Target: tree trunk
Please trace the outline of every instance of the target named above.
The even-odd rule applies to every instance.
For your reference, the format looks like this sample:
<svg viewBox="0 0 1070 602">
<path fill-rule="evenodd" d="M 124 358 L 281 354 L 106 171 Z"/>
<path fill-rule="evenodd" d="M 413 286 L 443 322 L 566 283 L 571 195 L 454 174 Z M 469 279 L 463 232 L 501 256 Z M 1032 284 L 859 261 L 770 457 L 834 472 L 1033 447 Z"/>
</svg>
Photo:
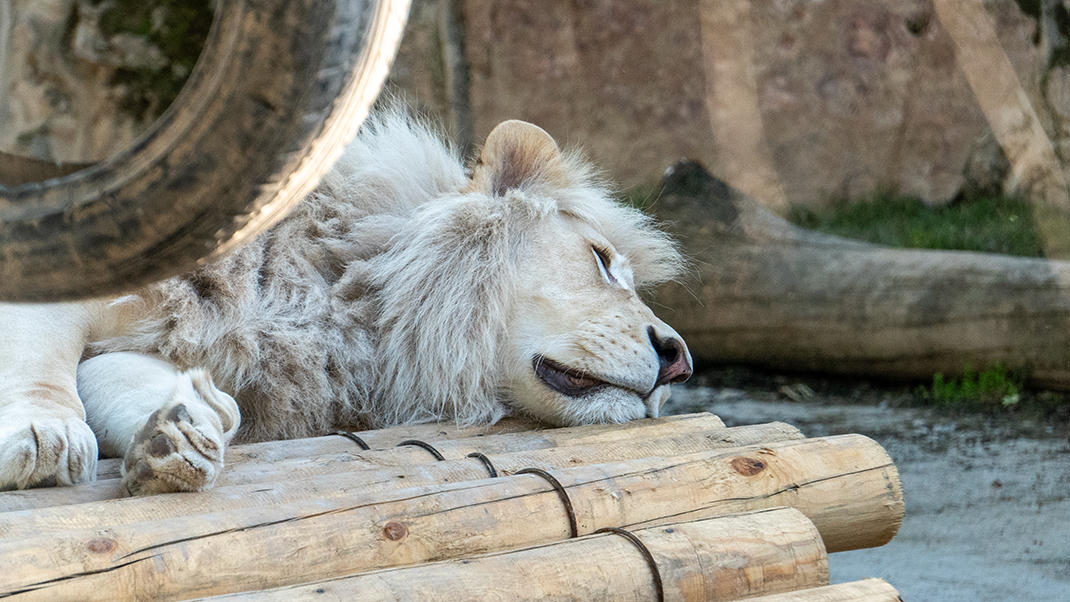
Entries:
<svg viewBox="0 0 1070 602">
<path fill-rule="evenodd" d="M 718 159 L 725 173 L 731 174 L 736 187 L 763 201 L 767 207 L 781 211 L 788 209 L 788 201 L 766 141 L 753 60 L 755 39 L 753 35 L 752 2 L 748 0 L 702 0 L 699 4 L 699 19 L 706 84 L 705 102 Z"/>
<path fill-rule="evenodd" d="M 693 277 L 660 289 L 656 304 L 666 307 L 665 318 L 683 335 L 695 357 L 716 362 L 757 364 L 773 368 L 928 380 L 935 372 L 960 373 L 967 364 L 979 370 L 999 362 L 1012 369 L 1024 369 L 1036 385 L 1070 390 L 1070 347 L 1065 340 L 1070 328 L 1070 262 L 967 252 L 894 249 L 812 232 L 793 226 L 713 177 L 694 162 L 677 164 L 666 177 L 664 193 L 656 208 L 682 242 L 694 265 Z"/>
<path fill-rule="evenodd" d="M 658 599 L 650 566 L 634 545 L 618 534 L 605 534 L 512 552 L 363 574 L 263 592 L 252 592 L 225 597 L 232 602 L 247 600 L 286 602 L 337 600 L 359 600 L 363 602 L 399 602 L 404 601 L 441 602 L 458 600 L 496 602 L 577 601 L 645 602 Z M 671 525 L 667 528 L 650 528 L 633 532 L 651 553 L 662 580 L 665 599 L 718 601 L 819 586 L 828 583 L 827 557 L 812 524 L 791 508 L 773 510 Z"/>
<path fill-rule="evenodd" d="M 1011 165 L 1011 176 L 1005 187 L 1009 193 L 1024 193 L 1033 200 L 1035 219 L 1048 258 L 1070 259 L 1070 194 L 1066 174 L 1052 143 L 996 34 L 994 23 L 980 0 L 934 0 L 933 8 L 941 24 L 956 46 L 956 58 L 995 136 Z M 1042 1 L 1039 28 L 1044 32 L 1049 8 Z"/>
</svg>

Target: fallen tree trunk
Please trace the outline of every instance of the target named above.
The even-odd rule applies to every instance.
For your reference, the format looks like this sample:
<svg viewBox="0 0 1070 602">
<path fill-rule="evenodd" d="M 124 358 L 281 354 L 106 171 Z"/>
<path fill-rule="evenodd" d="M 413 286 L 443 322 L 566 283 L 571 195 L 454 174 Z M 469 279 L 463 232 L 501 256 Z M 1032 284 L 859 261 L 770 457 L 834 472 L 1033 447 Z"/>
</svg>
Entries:
<svg viewBox="0 0 1070 602">
<path fill-rule="evenodd" d="M 120 526 L 0 540 L 5 570 L 0 573 L 0 595 L 27 600 L 63 598 L 83 600 L 178 599 L 275 587 L 375 569 L 466 556 L 569 539 L 572 529 L 561 494 L 537 474 L 524 475 L 393 491 L 389 495 L 354 493 L 342 499 L 304 502 Z M 848 435 L 735 448 L 723 451 L 563 469 L 555 473 L 575 511 L 577 534 L 584 535 L 604 527 L 640 528 L 787 505 L 797 508 L 813 522 L 829 551 L 883 545 L 895 534 L 902 516 L 903 502 L 898 474 L 883 448 L 864 436 Z"/>
<path fill-rule="evenodd" d="M 416 446 L 404 446 L 364 452 L 351 440 L 338 436 L 254 444 L 252 453 L 238 445 L 226 457 L 228 462 L 233 458 L 236 463 L 227 467 L 217 480 L 215 487 L 294 480 L 307 477 L 391 466 L 406 466 L 430 463 L 436 460 L 427 450 Z M 723 427 L 723 422 L 712 414 L 701 413 L 653 419 L 639 420 L 620 425 L 598 425 L 471 436 L 462 439 L 434 441 L 435 448 L 449 459 L 461 459 L 474 452 L 487 454 L 601 443 L 626 442 L 638 436 L 645 439 L 709 432 Z M 84 503 L 123 497 L 120 479 L 112 478 L 74 486 L 0 492 L 0 512 Z M 420 433 L 406 426 L 398 432 L 388 429 L 367 440 L 369 445 L 404 441 L 407 435 Z M 769 428 L 797 431 L 787 424 Z"/>
<path fill-rule="evenodd" d="M 891 585 L 880 579 L 871 578 L 847 583 L 770 595 L 752 598 L 748 598 L 748 602 L 902 602 L 899 592 Z"/>
<path fill-rule="evenodd" d="M 103 529 L 139 522 L 165 520 L 185 516 L 314 500 L 322 502 L 358 493 L 364 494 L 382 493 L 397 489 L 486 479 L 490 468 L 478 458 L 463 458 L 458 460 L 419 463 L 383 468 L 347 467 L 339 462 L 331 473 L 296 479 L 282 477 L 272 482 L 218 487 L 202 492 L 133 497 L 0 513 L 0 538 L 13 538 L 79 528 Z M 710 450 L 802 439 L 802 433 L 783 422 L 721 429 L 669 438 L 641 439 L 632 441 L 552 448 L 484 456 L 501 476 L 532 467 L 554 471 L 581 465 L 655 457 L 673 457 Z"/>
<path fill-rule="evenodd" d="M 290 602 L 331 599 L 370 602 L 397 602 L 414 600 L 440 602 L 457 600 L 531 602 L 545 600 L 587 602 L 594 600 L 645 602 L 658 599 L 650 565 L 632 543 L 617 534 L 602 534 L 534 548 L 473 558 L 366 573 L 344 578 L 272 590 L 244 593 L 216 598 L 234 602 L 246 600 Z M 792 509 L 778 509 L 634 531 L 650 552 L 661 577 L 665 599 L 717 601 L 819 586 L 828 583 L 827 557 L 814 528 L 803 515 Z"/>
<path fill-rule="evenodd" d="M 668 308 L 664 316 L 683 335 L 695 357 L 716 362 L 757 364 L 773 368 L 929 380 L 935 372 L 958 374 L 968 364 L 980 370 L 1000 362 L 1009 368 L 1024 370 L 1035 385 L 1070 390 L 1070 346 L 1065 343 L 1070 327 L 1070 263 L 983 253 L 894 249 L 811 232 L 792 225 L 710 175 L 695 162 L 676 165 L 666 177 L 664 191 L 655 208 L 682 241 L 695 266 L 695 278 L 665 286 L 658 292 L 657 303 Z"/>
</svg>

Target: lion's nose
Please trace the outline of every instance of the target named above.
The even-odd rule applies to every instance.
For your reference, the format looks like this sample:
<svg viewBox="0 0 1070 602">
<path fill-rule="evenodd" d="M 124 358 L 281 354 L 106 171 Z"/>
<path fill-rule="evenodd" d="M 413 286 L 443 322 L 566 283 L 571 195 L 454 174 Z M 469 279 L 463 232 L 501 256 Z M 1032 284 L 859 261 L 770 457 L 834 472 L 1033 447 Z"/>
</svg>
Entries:
<svg viewBox="0 0 1070 602">
<path fill-rule="evenodd" d="M 654 327 L 649 325 L 648 332 L 651 343 L 658 355 L 659 361 L 659 372 L 655 387 L 670 383 L 685 382 L 692 374 L 693 370 L 690 355 L 684 342 L 677 336 L 659 336 Z"/>
</svg>

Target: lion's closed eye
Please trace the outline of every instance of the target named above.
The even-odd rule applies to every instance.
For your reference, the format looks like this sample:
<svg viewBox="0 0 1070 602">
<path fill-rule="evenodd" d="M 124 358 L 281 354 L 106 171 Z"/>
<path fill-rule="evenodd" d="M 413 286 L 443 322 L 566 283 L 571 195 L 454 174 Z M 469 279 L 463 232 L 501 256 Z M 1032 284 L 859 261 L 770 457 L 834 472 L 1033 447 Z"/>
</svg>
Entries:
<svg viewBox="0 0 1070 602">
<path fill-rule="evenodd" d="M 591 248 L 596 260 L 597 267 L 604 280 L 611 285 L 620 286 L 621 284 L 613 275 L 611 269 L 611 261 L 609 251 L 596 245 L 592 245 Z"/>
</svg>

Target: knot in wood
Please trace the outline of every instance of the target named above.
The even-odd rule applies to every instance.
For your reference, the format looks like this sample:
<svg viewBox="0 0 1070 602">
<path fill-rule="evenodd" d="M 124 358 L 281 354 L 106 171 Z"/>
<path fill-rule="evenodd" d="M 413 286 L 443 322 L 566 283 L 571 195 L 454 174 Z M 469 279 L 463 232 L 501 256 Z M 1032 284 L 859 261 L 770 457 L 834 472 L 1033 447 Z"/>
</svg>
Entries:
<svg viewBox="0 0 1070 602">
<path fill-rule="evenodd" d="M 757 459 L 741 456 L 731 459 L 731 465 L 733 469 L 742 475 L 747 476 L 753 476 L 758 474 L 763 471 L 766 467 L 765 463 Z"/>
<path fill-rule="evenodd" d="M 404 524 L 397 522 L 389 522 L 384 526 L 383 531 L 384 536 L 389 540 L 394 541 L 400 540 L 407 536 L 408 532 L 407 528 Z"/>
<path fill-rule="evenodd" d="M 116 546 L 116 541 L 109 538 L 96 538 L 91 540 L 87 543 L 87 547 L 90 552 L 103 554 L 113 551 Z"/>
</svg>

